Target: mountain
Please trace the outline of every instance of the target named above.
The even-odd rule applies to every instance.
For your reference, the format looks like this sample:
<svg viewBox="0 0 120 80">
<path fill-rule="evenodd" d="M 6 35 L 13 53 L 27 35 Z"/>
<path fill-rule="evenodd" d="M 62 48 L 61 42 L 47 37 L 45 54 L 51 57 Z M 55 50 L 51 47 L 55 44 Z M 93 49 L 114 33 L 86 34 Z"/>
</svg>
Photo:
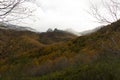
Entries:
<svg viewBox="0 0 120 80">
<path fill-rule="evenodd" d="M 48 53 L 52 56 L 53 52 L 56 52 L 56 56 L 58 53 L 62 55 L 62 60 L 60 56 L 60 62 L 57 56 L 56 63 L 53 64 L 54 67 L 49 67 L 52 68 L 56 68 L 56 65 L 57 63 L 57 67 L 62 68 L 62 70 L 60 70 L 57 68 L 58 70 L 59 71 L 48 72 L 42 76 L 41 77 L 39 73 L 38 79 L 45 80 L 66 80 L 104 80 L 120 80 L 119 74 L 120 74 L 120 36 L 120 20 L 118 20 L 118 21 L 102 27 L 98 30 L 88 35 L 84 35 L 79 37 L 78 38 L 73 40 L 69 43 L 66 44 L 66 46 L 60 45 L 63 47 L 59 47 L 58 50 Z M 66 50 L 62 52 L 62 49 Z M 34 79 L 38 80 L 34 77 L 33 79 Z M 47 69 L 49 70 L 48 67 Z M 61 49 L 61 53 L 60 51 Z"/>
<path fill-rule="evenodd" d="M 96 28 L 95 29 L 87 30 L 80 32 L 79 34 L 83 35 L 87 35 L 98 31 L 102 26 Z"/>
<path fill-rule="evenodd" d="M 7 29 L 6 29 L 1 28 L 0 31 L 0 58 L 3 58 L 7 56 L 12 53 L 13 55 L 13 53 L 17 55 L 20 55 L 24 53 L 28 53 L 35 50 L 38 50 L 43 47 L 47 45 L 54 44 L 60 42 L 58 43 L 66 42 L 72 40 L 72 39 L 78 37 L 70 33 L 64 32 L 66 31 L 56 30 L 52 32 L 44 32 L 40 33 L 34 32 L 27 30 L 20 30 L 12 29 L 8 29 L 9 28 L 7 25 Z M 3 27 L 2 25 L 1 27 Z"/>
<path fill-rule="evenodd" d="M 74 30 L 69 28 L 70 29 L 66 29 L 65 31 L 73 34 L 78 36 L 82 36 L 80 35 L 82 34 Z"/>
<path fill-rule="evenodd" d="M 52 31 L 48 29 L 48 30 L 49 31 L 40 33 L 40 42 L 44 43 L 45 44 L 49 44 L 57 42 L 57 43 L 62 41 L 66 42 L 77 37 L 75 34 L 67 32 L 62 30 L 56 29 L 53 30 L 55 31 Z"/>
<path fill-rule="evenodd" d="M 27 31 L 38 32 L 36 30 L 29 27 L 24 27 L 16 25 L 4 23 L 0 23 L 1 27 L 0 25 L 0 29 L 8 29 L 20 31 Z"/>
<path fill-rule="evenodd" d="M 10 30 L 0 29 L 0 79 L 3 80 L 120 80 L 120 75 L 119 77 L 120 71 L 120 39 L 120 20 L 118 20 L 118 21 L 102 27 L 98 30 L 88 35 L 88 34 L 80 36 L 74 36 L 74 35 L 57 29 L 53 30 L 49 29 L 48 32 L 40 33 L 36 33 L 29 31 L 20 31 Z"/>
</svg>

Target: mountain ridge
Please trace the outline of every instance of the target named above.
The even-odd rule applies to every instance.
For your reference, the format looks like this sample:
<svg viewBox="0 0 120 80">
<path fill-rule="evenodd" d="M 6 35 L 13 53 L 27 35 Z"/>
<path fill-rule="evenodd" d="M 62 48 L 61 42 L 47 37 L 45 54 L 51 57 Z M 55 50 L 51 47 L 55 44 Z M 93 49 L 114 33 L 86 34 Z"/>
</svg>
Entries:
<svg viewBox="0 0 120 80">
<path fill-rule="evenodd" d="M 5 30 L 9 29 L 19 31 L 27 31 L 38 32 L 34 29 L 29 27 L 25 27 L 16 25 L 4 23 L 0 23 L 0 29 L 7 29 Z"/>
</svg>

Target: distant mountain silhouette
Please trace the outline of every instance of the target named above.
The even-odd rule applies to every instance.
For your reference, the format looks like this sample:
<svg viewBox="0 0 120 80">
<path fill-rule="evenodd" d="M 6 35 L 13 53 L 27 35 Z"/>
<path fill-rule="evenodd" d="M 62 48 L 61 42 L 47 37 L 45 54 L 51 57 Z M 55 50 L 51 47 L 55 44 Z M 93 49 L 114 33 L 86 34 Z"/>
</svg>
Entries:
<svg viewBox="0 0 120 80">
<path fill-rule="evenodd" d="M 63 41 L 68 41 L 77 37 L 77 36 L 71 33 L 61 30 L 60 30 L 56 28 L 52 31 L 51 29 L 46 30 L 48 31 L 46 32 L 44 32 L 40 33 L 40 42 L 44 43 L 45 44 L 49 44 L 57 42 L 57 43 Z"/>
<path fill-rule="evenodd" d="M 29 27 L 25 27 L 16 25 L 3 23 L 0 23 L 1 27 L 0 25 L 0 29 L 8 29 L 20 31 L 31 31 L 36 32 L 36 30 Z"/>
</svg>

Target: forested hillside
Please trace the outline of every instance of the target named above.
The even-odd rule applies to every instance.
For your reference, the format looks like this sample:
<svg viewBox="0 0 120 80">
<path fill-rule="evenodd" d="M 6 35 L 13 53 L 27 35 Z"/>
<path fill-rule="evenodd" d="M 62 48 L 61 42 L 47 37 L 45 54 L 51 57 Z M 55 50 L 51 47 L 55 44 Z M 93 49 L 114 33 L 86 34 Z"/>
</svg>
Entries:
<svg viewBox="0 0 120 80">
<path fill-rule="evenodd" d="M 81 36 L 78 37 L 72 34 L 64 32 L 65 31 L 57 31 L 42 33 L 36 33 L 28 31 L 24 31 L 6 30 L 0 29 L 0 79 L 3 80 L 120 80 L 119 73 L 120 75 L 120 24 L 120 20 L 109 25 L 105 26 L 101 28 L 97 31 L 93 33 L 87 35 Z"/>
</svg>

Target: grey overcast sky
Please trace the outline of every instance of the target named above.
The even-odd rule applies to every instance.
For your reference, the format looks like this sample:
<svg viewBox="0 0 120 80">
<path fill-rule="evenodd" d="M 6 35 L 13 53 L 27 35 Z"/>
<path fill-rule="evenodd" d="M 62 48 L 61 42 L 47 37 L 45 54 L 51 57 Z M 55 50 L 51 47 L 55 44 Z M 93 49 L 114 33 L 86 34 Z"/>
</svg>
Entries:
<svg viewBox="0 0 120 80">
<path fill-rule="evenodd" d="M 94 21 L 93 17 L 89 14 L 88 13 L 90 5 L 89 0 L 36 0 L 36 2 L 32 3 L 26 3 L 27 6 L 32 6 L 30 7 L 36 10 L 33 13 L 34 16 L 31 16 L 31 17 L 27 19 L 21 20 L 23 22 L 19 22 L 19 24 L 22 24 L 20 25 L 31 27 L 37 30 L 38 31 L 45 31 L 49 28 L 51 28 L 55 29 L 53 28 L 64 29 L 62 30 L 67 29 L 72 29 L 76 31 L 82 31 L 92 29 L 98 26 L 99 26 L 101 25 L 95 22 Z M 91 0 L 94 1 L 96 0 Z"/>
</svg>

